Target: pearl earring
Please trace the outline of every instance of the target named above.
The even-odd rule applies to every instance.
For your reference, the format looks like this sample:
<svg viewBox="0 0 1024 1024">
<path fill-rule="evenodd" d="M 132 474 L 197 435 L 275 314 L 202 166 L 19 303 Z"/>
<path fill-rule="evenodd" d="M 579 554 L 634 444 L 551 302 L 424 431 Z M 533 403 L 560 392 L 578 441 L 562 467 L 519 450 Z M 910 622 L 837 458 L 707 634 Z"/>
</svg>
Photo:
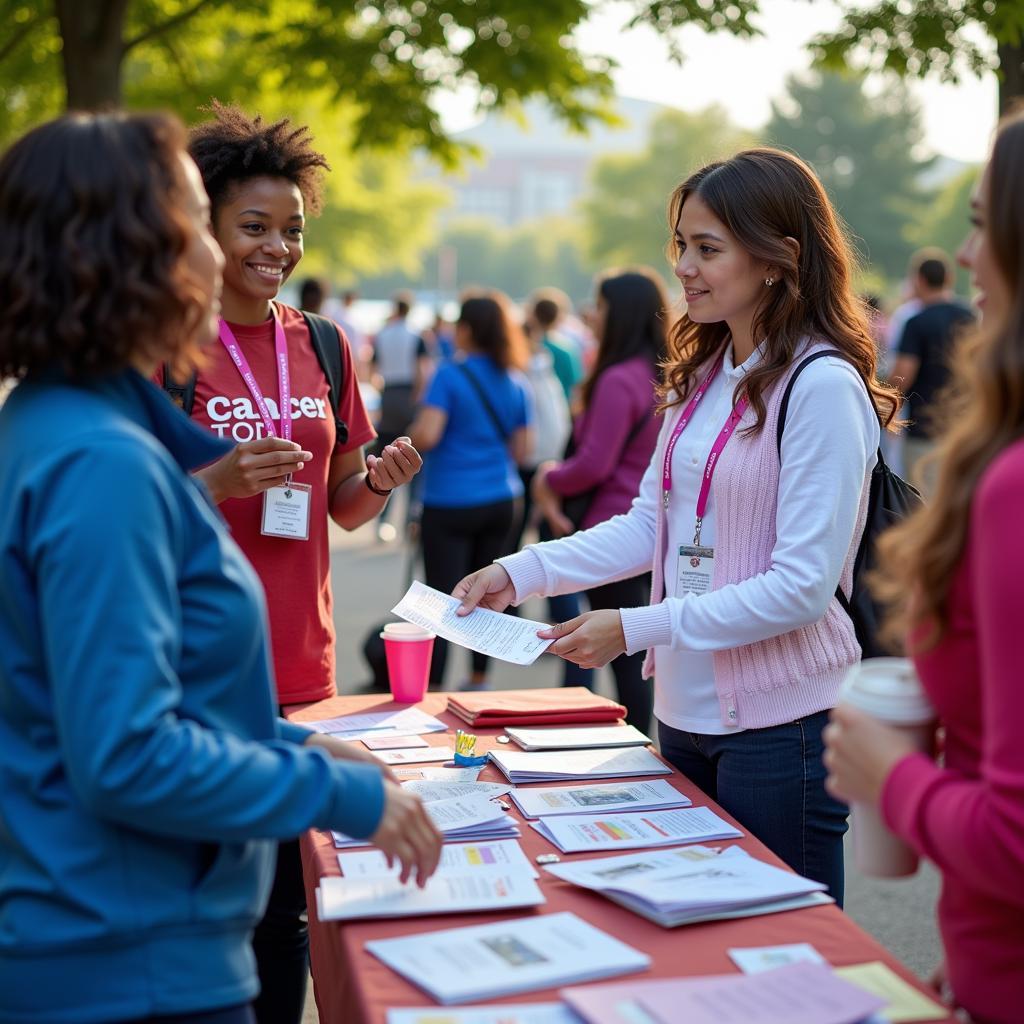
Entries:
<svg viewBox="0 0 1024 1024">
<path fill-rule="evenodd" d="M 765 280 L 765 285 L 768 287 L 772 287 L 774 284 L 774 278 L 769 276 Z"/>
</svg>

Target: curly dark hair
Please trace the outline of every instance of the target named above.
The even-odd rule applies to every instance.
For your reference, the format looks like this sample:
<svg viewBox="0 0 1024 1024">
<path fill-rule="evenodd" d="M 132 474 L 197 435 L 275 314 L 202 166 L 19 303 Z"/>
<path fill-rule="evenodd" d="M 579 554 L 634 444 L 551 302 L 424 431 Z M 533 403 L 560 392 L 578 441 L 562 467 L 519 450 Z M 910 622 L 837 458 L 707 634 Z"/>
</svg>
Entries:
<svg viewBox="0 0 1024 1024">
<path fill-rule="evenodd" d="M 125 368 L 139 352 L 174 361 L 190 356 L 190 329 L 196 322 L 196 296 L 182 258 L 194 231 L 180 205 L 185 134 L 182 124 L 169 115 L 69 114 L 36 128 L 11 145 L 0 161 L 0 379 L 60 366 L 73 378 Z"/>
<path fill-rule="evenodd" d="M 317 214 L 322 206 L 323 172 L 330 169 L 325 156 L 312 148 L 312 137 L 308 126 L 295 126 L 286 118 L 267 125 L 259 115 L 251 118 L 237 106 L 222 104 L 214 100 L 206 110 L 215 117 L 192 128 L 189 137 L 189 151 L 198 167 L 211 202 L 213 218 L 238 184 L 251 179 L 262 177 L 284 178 L 293 183 L 301 192 L 308 213 Z"/>
</svg>

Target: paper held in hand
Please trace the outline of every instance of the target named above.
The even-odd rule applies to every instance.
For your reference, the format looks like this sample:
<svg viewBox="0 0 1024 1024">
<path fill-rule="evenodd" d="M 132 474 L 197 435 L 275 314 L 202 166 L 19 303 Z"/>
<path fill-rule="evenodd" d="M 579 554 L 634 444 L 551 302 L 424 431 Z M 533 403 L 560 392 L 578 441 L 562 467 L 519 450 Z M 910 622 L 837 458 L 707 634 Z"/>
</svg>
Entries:
<svg viewBox="0 0 1024 1024">
<path fill-rule="evenodd" d="M 647 969 L 651 958 L 573 915 L 563 912 L 365 942 L 365 949 L 443 1005 L 470 1003 L 579 982 L 589 981 Z"/>
<path fill-rule="evenodd" d="M 604 850 L 640 849 L 743 837 L 743 833 L 730 825 L 707 807 L 698 807 L 630 814 L 580 815 L 547 817 L 528 823 L 564 853 L 571 853 Z"/>
<path fill-rule="evenodd" d="M 450 641 L 473 651 L 519 665 L 530 665 L 555 641 L 539 639 L 536 634 L 538 630 L 550 628 L 547 624 L 479 608 L 464 617 L 456 616 L 459 600 L 414 580 L 408 591 L 397 605 L 392 609 L 393 613 Z"/>
</svg>

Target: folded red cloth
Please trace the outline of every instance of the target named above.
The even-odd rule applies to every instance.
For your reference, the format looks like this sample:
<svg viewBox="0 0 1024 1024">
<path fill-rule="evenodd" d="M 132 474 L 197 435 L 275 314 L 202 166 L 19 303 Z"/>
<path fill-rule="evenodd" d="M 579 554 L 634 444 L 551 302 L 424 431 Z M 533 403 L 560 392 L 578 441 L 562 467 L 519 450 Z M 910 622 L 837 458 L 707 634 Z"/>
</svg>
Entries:
<svg viewBox="0 0 1024 1024">
<path fill-rule="evenodd" d="M 507 691 L 461 692 L 448 698 L 448 711 L 475 727 L 489 727 L 509 724 L 526 725 L 548 725 L 613 722 L 625 717 L 626 709 L 618 703 L 595 694 L 583 687 Z"/>
</svg>

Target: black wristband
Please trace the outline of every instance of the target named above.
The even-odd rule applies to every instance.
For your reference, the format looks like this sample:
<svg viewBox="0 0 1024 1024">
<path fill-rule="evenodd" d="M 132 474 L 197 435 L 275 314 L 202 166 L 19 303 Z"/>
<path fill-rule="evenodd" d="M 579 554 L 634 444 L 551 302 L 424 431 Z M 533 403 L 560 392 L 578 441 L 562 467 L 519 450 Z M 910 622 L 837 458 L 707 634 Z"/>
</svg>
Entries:
<svg viewBox="0 0 1024 1024">
<path fill-rule="evenodd" d="M 373 485 L 370 478 L 369 473 L 364 476 L 364 483 L 369 490 L 376 495 L 383 497 L 389 497 L 392 492 L 392 489 L 380 489 Z"/>
</svg>

